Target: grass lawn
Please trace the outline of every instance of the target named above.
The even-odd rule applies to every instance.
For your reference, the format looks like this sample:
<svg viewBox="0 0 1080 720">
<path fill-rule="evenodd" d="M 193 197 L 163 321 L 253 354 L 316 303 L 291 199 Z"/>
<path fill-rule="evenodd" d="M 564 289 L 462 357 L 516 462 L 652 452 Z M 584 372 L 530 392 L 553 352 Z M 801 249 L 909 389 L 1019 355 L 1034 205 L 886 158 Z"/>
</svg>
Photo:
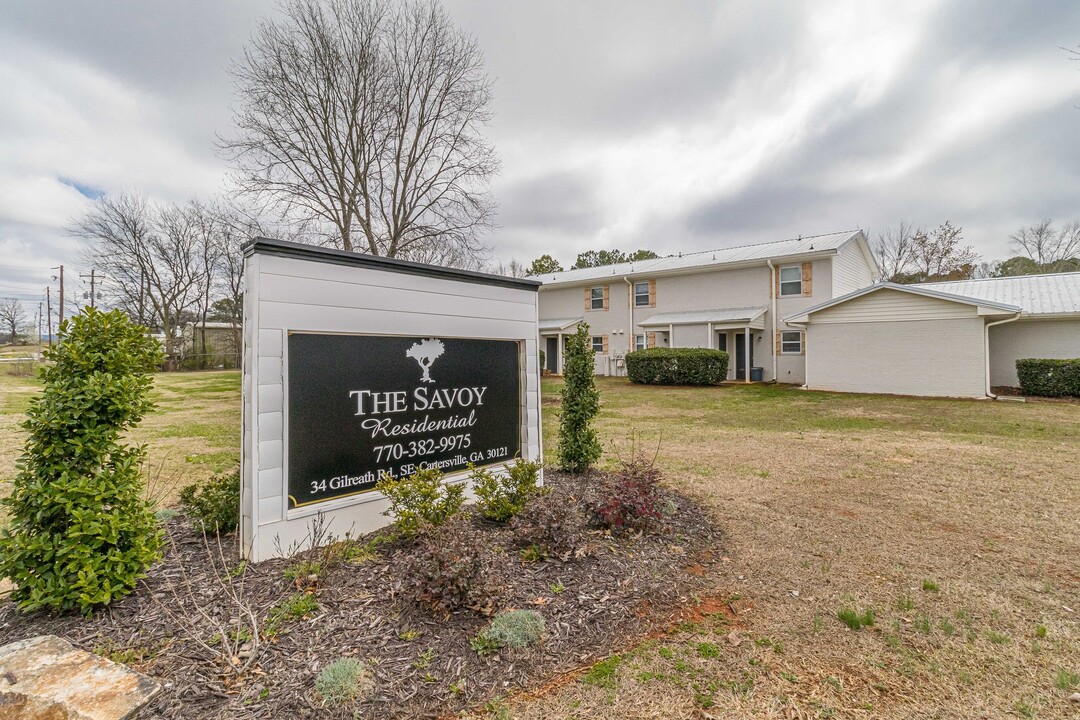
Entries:
<svg viewBox="0 0 1080 720">
<path fill-rule="evenodd" d="M 743 718 L 898 718 L 1075 717 L 1078 709 L 1066 699 L 1080 684 L 1080 404 L 958 401 L 814 393 L 769 386 L 690 389 L 633 386 L 623 379 L 601 378 L 602 410 L 598 423 L 609 465 L 632 445 L 655 451 L 669 483 L 707 504 L 726 533 L 724 573 L 714 578 L 711 605 L 729 611 L 682 624 L 675 632 L 625 649 L 592 669 L 539 692 L 490 703 L 490 716 L 524 718 Z M 239 373 L 233 372 L 159 374 L 154 391 L 160 407 L 135 433 L 147 446 L 158 492 L 236 465 L 239 439 Z M 0 478 L 11 475 L 22 437 L 17 425 L 36 384 L 30 379 L 0 375 Z M 543 381 L 545 439 L 549 458 L 555 457 L 559 380 Z M 855 626 L 872 615 L 873 625 L 851 630 L 839 615 Z"/>
<path fill-rule="evenodd" d="M 240 371 L 212 371 L 195 373 L 159 373 L 156 377 L 152 396 L 158 406 L 133 433 L 133 440 L 147 445 L 148 493 L 162 506 L 175 504 L 178 487 L 209 478 L 212 474 L 236 468 L 239 462 L 240 422 Z M 0 495 L 5 495 L 25 438 L 25 432 L 19 427 L 30 399 L 41 387 L 35 378 L 3 374 L 0 369 Z"/>
<path fill-rule="evenodd" d="M 669 482 L 707 503 L 728 535 L 726 574 L 715 579 L 716 596 L 734 611 L 684 625 L 672 634 L 628 649 L 576 679 L 528 699 L 506 701 L 492 712 L 517 718 L 622 717 L 902 718 L 1073 717 L 1078 709 L 1067 700 L 1080 681 L 1080 404 L 940 400 L 816 393 L 771 386 L 690 389 L 634 386 L 622 379 L 599 378 L 603 408 L 598 424 L 610 462 L 635 439 L 639 447 L 655 449 Z M 545 439 L 551 457 L 557 437 L 558 380 L 544 380 Z M 851 630 L 838 615 L 866 617 L 872 611 L 873 626 Z"/>
</svg>

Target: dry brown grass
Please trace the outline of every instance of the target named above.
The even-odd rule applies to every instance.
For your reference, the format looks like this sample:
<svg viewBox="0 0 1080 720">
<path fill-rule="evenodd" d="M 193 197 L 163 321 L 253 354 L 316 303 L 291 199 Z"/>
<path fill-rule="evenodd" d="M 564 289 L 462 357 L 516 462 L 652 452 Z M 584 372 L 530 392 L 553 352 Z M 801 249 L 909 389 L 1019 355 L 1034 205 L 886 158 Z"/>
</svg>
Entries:
<svg viewBox="0 0 1080 720">
<path fill-rule="evenodd" d="M 735 619 L 716 616 L 626 653 L 598 678 L 589 675 L 535 698 L 493 705 L 491 715 L 520 718 L 921 718 L 1076 717 L 1057 671 L 1080 672 L 1080 404 L 1015 404 L 811 394 L 779 388 L 663 389 L 634 387 L 620 380 L 603 380 L 605 410 L 599 424 L 606 441 L 623 441 L 635 430 L 643 442 L 663 437 L 659 460 L 672 484 L 707 502 L 729 537 L 727 572 L 715 578 L 716 592 L 732 599 Z M 853 632 L 836 617 L 840 609 L 874 610 L 876 625 Z M 554 412 L 545 416 L 547 444 L 555 444 Z"/>
</svg>

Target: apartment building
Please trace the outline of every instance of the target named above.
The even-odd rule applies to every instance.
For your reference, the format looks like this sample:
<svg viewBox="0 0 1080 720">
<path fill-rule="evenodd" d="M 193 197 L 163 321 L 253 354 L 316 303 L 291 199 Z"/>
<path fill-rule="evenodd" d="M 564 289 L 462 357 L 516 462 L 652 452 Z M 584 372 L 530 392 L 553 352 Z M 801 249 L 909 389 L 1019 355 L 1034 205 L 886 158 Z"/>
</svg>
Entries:
<svg viewBox="0 0 1080 720">
<path fill-rule="evenodd" d="M 730 353 L 729 379 L 761 380 L 803 384 L 806 376 L 806 343 L 804 327 L 786 324 L 782 319 L 873 284 L 879 276 L 865 234 L 855 230 L 614 265 L 568 271 L 540 276 L 539 313 L 540 348 L 545 352 L 546 370 L 561 374 L 564 339 L 584 321 L 589 327 L 598 375 L 625 375 L 625 353 L 647 347 L 695 347 L 725 350 Z"/>
</svg>

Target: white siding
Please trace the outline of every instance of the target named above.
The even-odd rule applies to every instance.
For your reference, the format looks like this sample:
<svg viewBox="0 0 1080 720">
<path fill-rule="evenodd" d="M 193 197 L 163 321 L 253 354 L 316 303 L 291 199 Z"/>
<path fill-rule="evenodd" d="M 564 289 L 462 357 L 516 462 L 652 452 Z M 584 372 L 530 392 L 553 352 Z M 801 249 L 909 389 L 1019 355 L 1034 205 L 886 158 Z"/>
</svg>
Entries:
<svg viewBox="0 0 1080 720">
<path fill-rule="evenodd" d="M 813 324 L 808 326 L 807 384 L 812 389 L 851 392 L 954 397 L 984 397 L 984 334 L 982 318 L 972 317 L 964 319 L 944 319 L 912 321 L 835 323 Z"/>
<path fill-rule="evenodd" d="M 852 241 L 842 247 L 832 261 L 833 277 L 833 297 L 839 297 L 871 285 L 874 281 L 870 266 L 858 242 Z"/>
<path fill-rule="evenodd" d="M 1080 358 L 1080 319 L 1066 320 L 1022 320 L 990 328 L 990 373 L 992 386 L 1018 386 L 1015 365 L 1016 360 L 1024 358 Z"/>
<path fill-rule="evenodd" d="M 977 316 L 976 306 L 928 297 L 891 289 L 882 289 L 815 313 L 811 317 L 812 324 L 843 323 L 869 323 L 972 318 Z"/>
</svg>

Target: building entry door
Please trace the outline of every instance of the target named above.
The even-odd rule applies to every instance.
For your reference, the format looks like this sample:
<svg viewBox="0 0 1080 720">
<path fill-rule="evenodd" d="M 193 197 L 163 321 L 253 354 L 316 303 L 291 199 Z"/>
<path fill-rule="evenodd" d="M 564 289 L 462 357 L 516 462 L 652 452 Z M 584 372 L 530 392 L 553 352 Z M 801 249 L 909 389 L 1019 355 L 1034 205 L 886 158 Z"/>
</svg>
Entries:
<svg viewBox="0 0 1080 720">
<path fill-rule="evenodd" d="M 738 331 L 735 335 L 735 355 L 736 379 L 744 380 L 747 376 L 746 359 L 746 334 Z M 750 365 L 753 366 L 753 344 L 751 341 L 750 350 Z"/>
</svg>

